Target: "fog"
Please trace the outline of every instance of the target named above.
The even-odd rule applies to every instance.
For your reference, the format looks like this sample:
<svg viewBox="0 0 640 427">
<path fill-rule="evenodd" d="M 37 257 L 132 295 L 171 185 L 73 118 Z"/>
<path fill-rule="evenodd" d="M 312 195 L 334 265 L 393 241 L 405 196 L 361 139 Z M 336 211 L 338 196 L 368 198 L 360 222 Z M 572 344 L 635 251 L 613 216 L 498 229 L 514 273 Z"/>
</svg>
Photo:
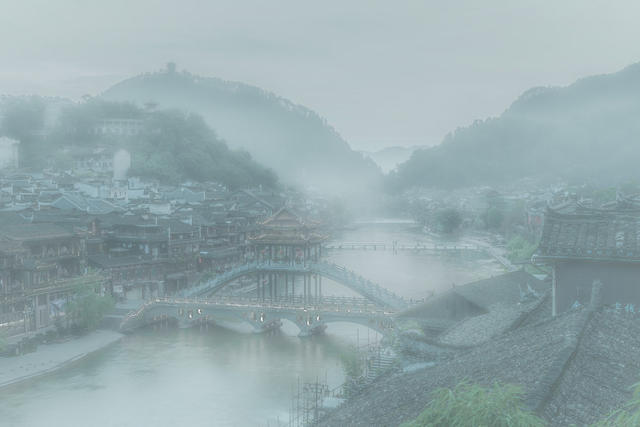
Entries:
<svg viewBox="0 0 640 427">
<path fill-rule="evenodd" d="M 5 2 L 0 17 L 0 426 L 338 426 L 640 426 L 640 144 L 640 6 L 633 2 L 425 1 L 273 2 L 245 1 L 56 1 Z"/>
<path fill-rule="evenodd" d="M 166 61 L 174 61 L 194 73 L 257 85 L 316 111 L 328 119 L 355 149 L 372 151 L 393 145 L 433 145 L 439 143 L 447 132 L 476 120 L 500 114 L 519 94 L 534 86 L 566 85 L 581 77 L 613 71 L 637 61 L 640 56 L 638 21 L 640 8 L 635 1 L 567 1 L 544 5 L 534 1 L 459 1 L 443 3 L 417 1 L 333 1 L 310 4 L 284 0 L 277 5 L 256 1 L 138 1 L 82 2 L 63 0 L 55 2 L 35 1 L 6 3 L 0 21 L 1 93 L 35 93 L 78 98 L 87 93 L 95 95 L 125 77 L 160 68 Z"/>
</svg>

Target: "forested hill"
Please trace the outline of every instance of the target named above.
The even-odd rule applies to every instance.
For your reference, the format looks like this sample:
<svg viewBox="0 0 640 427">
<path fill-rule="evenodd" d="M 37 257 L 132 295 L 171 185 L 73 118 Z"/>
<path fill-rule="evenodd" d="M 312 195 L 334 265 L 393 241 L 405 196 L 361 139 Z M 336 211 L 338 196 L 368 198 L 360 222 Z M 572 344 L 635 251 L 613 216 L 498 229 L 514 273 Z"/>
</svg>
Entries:
<svg viewBox="0 0 640 427">
<path fill-rule="evenodd" d="M 526 177 L 557 178 L 580 181 L 598 179 L 612 183 L 640 179 L 638 164 L 640 156 L 640 62 L 613 74 L 594 76 L 582 79 L 567 87 L 535 88 L 524 93 L 499 117 L 475 122 L 448 135 L 439 146 L 417 151 L 388 178 L 389 186 L 395 190 L 417 186 L 458 187 L 479 184 L 499 184 Z"/>
<path fill-rule="evenodd" d="M 337 192 L 345 187 L 362 188 L 363 184 L 371 184 L 381 178 L 381 172 L 373 162 L 352 150 L 342 137 L 318 115 L 312 111 L 259 88 L 240 83 L 226 81 L 216 78 L 200 77 L 169 68 L 165 71 L 137 76 L 118 83 L 102 94 L 103 99 L 134 102 L 141 106 L 157 104 L 161 108 L 178 108 L 199 113 L 230 146 L 246 149 L 256 160 L 273 169 L 284 182 L 304 185 Z"/>
<path fill-rule="evenodd" d="M 178 110 L 145 110 L 132 104 L 106 101 L 94 98 L 80 103 L 36 97 L 6 99 L 0 105 L 0 136 L 5 135 L 20 141 L 21 161 L 23 166 L 39 169 L 48 165 L 63 168 L 71 167 L 77 158 L 99 149 L 113 151 L 123 147 L 130 152 L 132 164 L 130 174 L 158 180 L 165 183 L 175 184 L 185 180 L 216 181 L 235 189 L 258 186 L 275 187 L 278 181 L 276 173 L 253 160 L 248 152 L 230 149 L 216 134 L 199 115 Z M 140 125 L 140 130 L 132 134 L 96 131 L 104 120 L 132 120 Z M 57 106 L 56 120 L 46 126 L 47 113 Z"/>
</svg>

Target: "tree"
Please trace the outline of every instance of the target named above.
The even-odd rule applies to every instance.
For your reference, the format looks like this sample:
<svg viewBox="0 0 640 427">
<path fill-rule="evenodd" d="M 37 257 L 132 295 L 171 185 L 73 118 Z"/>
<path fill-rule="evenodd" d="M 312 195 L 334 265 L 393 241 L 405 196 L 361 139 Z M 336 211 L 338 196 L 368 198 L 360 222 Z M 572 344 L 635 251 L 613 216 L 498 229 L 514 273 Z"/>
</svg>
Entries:
<svg viewBox="0 0 640 427">
<path fill-rule="evenodd" d="M 632 399 L 622 407 L 612 412 L 603 419 L 596 423 L 595 423 L 593 427 L 628 427 L 640 425 L 640 383 L 636 383 L 634 393 Z"/>
<path fill-rule="evenodd" d="M 18 140 L 23 143 L 32 141 L 34 133 L 42 128 L 44 124 L 44 120 L 45 104 L 41 98 L 35 96 L 28 98 L 16 98 L 9 101 L 2 118 L 1 126 L 2 134 Z"/>
<path fill-rule="evenodd" d="M 485 225 L 488 229 L 492 229 L 494 230 L 498 229 L 502 226 L 504 218 L 504 212 L 500 209 L 496 207 L 491 207 L 487 209 L 484 215 L 484 219 Z"/>
<path fill-rule="evenodd" d="M 0 332 L 0 353 L 4 352 L 7 346 L 7 341 L 6 336 L 4 332 Z"/>
<path fill-rule="evenodd" d="M 56 127 L 46 138 L 46 143 L 36 152 L 28 156 L 32 158 L 37 154 L 42 154 L 50 161 L 60 160 L 53 153 L 59 152 L 61 148 L 71 145 L 73 154 L 86 148 L 111 146 L 115 149 L 124 148 L 131 152 L 132 162 L 131 172 L 138 176 L 174 183 L 188 179 L 200 181 L 217 181 L 233 189 L 262 185 L 274 188 L 277 184 L 277 174 L 254 161 L 247 152 L 232 150 L 215 133 L 200 116 L 175 110 L 157 110 L 155 102 L 147 102 L 144 110 L 131 103 L 105 101 L 95 97 L 83 103 L 70 106 L 62 111 Z M 103 134 L 94 132 L 95 125 L 108 118 L 135 119 L 142 121 L 142 131 L 136 135 Z"/>
<path fill-rule="evenodd" d="M 510 240 L 507 244 L 507 258 L 512 262 L 519 262 L 526 261 L 530 260 L 537 247 L 536 243 L 532 243 L 523 237 L 521 236 L 516 236 Z"/>
<path fill-rule="evenodd" d="M 68 304 L 66 310 L 67 315 L 72 324 L 77 330 L 84 331 L 91 331 L 97 328 L 105 314 L 113 308 L 114 304 L 113 298 L 109 295 L 101 295 L 97 293 L 95 287 L 87 283 L 81 283 L 76 286 L 73 298 Z"/>
<path fill-rule="evenodd" d="M 460 226 L 462 222 L 462 216 L 456 209 L 452 208 L 447 208 L 440 211 L 436 214 L 436 220 L 439 226 L 443 233 L 449 234 L 456 230 Z"/>
<path fill-rule="evenodd" d="M 452 389 L 443 388 L 435 391 L 432 400 L 423 412 L 413 421 L 404 424 L 400 427 L 443 427 L 447 426 L 458 427 L 475 427 L 479 426 L 504 427 L 541 427 L 546 424 L 542 419 L 531 413 L 521 408 L 522 392 L 517 386 L 495 383 L 492 387 L 488 388 L 463 382 Z"/>
</svg>

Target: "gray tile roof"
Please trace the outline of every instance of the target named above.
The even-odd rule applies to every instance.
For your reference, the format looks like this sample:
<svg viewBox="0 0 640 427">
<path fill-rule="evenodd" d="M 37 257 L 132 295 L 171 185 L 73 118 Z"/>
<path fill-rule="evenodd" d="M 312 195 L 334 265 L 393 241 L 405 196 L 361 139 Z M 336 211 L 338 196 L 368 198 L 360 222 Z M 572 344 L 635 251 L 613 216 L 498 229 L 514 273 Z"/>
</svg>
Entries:
<svg viewBox="0 0 640 427">
<path fill-rule="evenodd" d="M 494 304 L 516 304 L 522 300 L 524 296 L 531 290 L 540 295 L 549 289 L 549 285 L 530 274 L 521 270 L 517 271 L 508 273 L 456 287 L 454 291 L 469 301 L 487 310 Z"/>
<path fill-rule="evenodd" d="M 636 262 L 640 261 L 640 212 L 632 211 L 606 211 L 602 210 L 575 214 L 562 214 L 552 210 L 548 210 L 545 216 L 545 220 L 542 236 L 534 258 L 540 261 L 547 259 L 584 259 L 629 261 Z"/>
<path fill-rule="evenodd" d="M 460 352 L 452 358 L 433 367 L 409 373 L 391 373 L 377 379 L 372 385 L 330 414 L 319 424 L 324 426 L 395 426 L 416 417 L 430 401 L 432 392 L 437 388 L 454 386 L 463 380 L 490 386 L 496 381 L 522 386 L 526 406 L 537 409 L 551 426 L 582 425 L 591 424 L 631 398 L 633 384 L 637 382 L 640 369 L 640 320 L 613 311 L 596 311 L 591 318 L 585 308 L 522 327 L 493 339 L 470 350 Z"/>
<path fill-rule="evenodd" d="M 12 240 L 21 241 L 33 241 L 47 239 L 66 238 L 73 237 L 73 233 L 69 232 L 64 228 L 54 224 L 46 223 L 29 223 L 29 224 L 5 226 L 0 228 L 0 235 Z"/>
</svg>

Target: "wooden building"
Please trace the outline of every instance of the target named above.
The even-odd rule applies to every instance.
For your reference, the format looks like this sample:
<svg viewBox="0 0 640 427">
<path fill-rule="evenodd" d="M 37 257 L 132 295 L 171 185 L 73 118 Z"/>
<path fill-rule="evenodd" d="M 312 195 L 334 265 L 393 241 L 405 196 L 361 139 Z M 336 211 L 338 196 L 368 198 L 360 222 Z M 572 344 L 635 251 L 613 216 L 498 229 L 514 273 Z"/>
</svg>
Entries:
<svg viewBox="0 0 640 427">
<path fill-rule="evenodd" d="M 534 263 L 550 265 L 552 273 L 553 315 L 566 311 L 573 306 L 587 304 L 590 299 L 592 286 L 595 281 L 603 283 L 602 294 L 604 304 L 609 305 L 621 304 L 630 308 L 640 307 L 640 209 L 617 206 L 613 209 L 588 209 L 583 207 L 569 213 L 562 213 L 553 209 L 548 209 L 539 246 L 533 257 Z"/>
</svg>

